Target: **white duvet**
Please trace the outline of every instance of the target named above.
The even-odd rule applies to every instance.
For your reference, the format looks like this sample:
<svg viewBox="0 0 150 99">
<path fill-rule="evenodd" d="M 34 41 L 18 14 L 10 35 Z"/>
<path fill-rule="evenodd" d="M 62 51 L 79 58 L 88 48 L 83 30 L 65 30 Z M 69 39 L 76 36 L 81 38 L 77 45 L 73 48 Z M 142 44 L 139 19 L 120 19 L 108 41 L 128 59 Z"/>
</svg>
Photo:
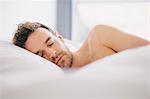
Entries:
<svg viewBox="0 0 150 99">
<path fill-rule="evenodd" d="M 15 46 L 8 42 L 1 41 L 0 44 L 0 87 L 1 95 L 0 99 L 150 99 L 150 46 L 141 47 L 139 48 L 126 50 L 122 52 L 102 59 L 92 63 L 84 67 L 77 71 L 68 71 L 67 73 L 62 70 L 54 64 L 44 59 L 25 50 Z M 66 41 L 67 44 L 72 51 L 76 50 L 77 46 L 72 41 Z"/>
</svg>

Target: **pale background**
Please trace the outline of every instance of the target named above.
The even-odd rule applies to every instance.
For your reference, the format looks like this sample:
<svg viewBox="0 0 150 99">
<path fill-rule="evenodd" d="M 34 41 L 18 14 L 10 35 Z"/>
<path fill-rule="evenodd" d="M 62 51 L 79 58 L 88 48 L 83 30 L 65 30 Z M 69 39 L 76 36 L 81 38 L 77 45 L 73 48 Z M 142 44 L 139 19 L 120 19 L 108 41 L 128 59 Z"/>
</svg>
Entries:
<svg viewBox="0 0 150 99">
<path fill-rule="evenodd" d="M 72 4 L 73 8 L 72 13 L 72 40 L 78 42 L 83 42 L 87 36 L 89 31 L 97 24 L 104 24 L 111 25 L 117 27 L 122 30 L 130 33 L 147 39 L 150 40 L 150 1 L 148 0 L 72 0 Z M 25 21 L 35 21 L 40 22 L 51 27 L 51 28 L 55 30 L 56 28 L 56 23 L 57 19 L 56 10 L 57 6 L 56 4 L 57 0 L 0 0 L 0 40 L 11 40 L 14 32 L 18 24 Z"/>
<path fill-rule="evenodd" d="M 7 40 L 11 40 L 13 32 L 14 32 L 18 24 L 25 21 L 35 21 L 40 22 L 46 25 L 48 25 L 52 28 L 55 28 L 56 24 L 56 5 L 56 0 L 0 0 L 0 5 L 1 9 L 0 14 L 0 33 L 0 39 Z"/>
<path fill-rule="evenodd" d="M 74 4 L 74 9 L 77 11 L 74 11 L 74 16 L 73 14 L 74 20 L 75 20 L 73 26 L 74 24 L 73 34 L 72 36 L 74 37 L 73 40 L 81 42 L 84 38 L 85 40 L 85 36 L 87 33 L 94 25 L 99 24 L 104 24 L 111 25 L 117 27 L 122 30 L 130 33 L 150 40 L 150 1 L 148 0 L 74 0 L 76 4 L 75 6 Z M 80 37 L 79 35 L 80 32 Z"/>
</svg>

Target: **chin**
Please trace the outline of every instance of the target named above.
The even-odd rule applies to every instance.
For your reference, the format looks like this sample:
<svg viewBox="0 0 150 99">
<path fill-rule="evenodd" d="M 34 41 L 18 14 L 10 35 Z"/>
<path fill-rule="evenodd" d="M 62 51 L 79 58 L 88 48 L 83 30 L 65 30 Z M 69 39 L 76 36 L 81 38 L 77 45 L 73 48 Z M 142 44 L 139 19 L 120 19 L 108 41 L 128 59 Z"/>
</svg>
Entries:
<svg viewBox="0 0 150 99">
<path fill-rule="evenodd" d="M 72 57 L 68 57 L 65 61 L 64 59 L 64 64 L 63 62 L 62 67 L 66 68 L 70 68 L 72 64 Z"/>
</svg>

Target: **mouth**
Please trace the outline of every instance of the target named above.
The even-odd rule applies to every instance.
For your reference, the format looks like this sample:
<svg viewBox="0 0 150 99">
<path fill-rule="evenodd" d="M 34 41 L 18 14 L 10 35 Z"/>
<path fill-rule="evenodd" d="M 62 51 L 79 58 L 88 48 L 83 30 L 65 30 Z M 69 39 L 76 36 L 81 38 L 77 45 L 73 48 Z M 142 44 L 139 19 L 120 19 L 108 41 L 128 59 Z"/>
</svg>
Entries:
<svg viewBox="0 0 150 99">
<path fill-rule="evenodd" d="M 62 59 L 63 55 L 59 55 L 56 59 L 55 62 L 56 66 L 58 64 L 61 59 Z"/>
</svg>

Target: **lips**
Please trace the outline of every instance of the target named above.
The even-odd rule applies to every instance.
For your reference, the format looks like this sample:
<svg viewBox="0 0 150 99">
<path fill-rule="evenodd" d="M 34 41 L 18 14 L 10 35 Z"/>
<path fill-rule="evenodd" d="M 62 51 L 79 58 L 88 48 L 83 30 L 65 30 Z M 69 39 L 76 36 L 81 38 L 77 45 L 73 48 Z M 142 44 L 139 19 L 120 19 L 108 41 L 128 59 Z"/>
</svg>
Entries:
<svg viewBox="0 0 150 99">
<path fill-rule="evenodd" d="M 61 59 L 62 59 L 63 55 L 61 55 L 57 56 L 57 58 L 55 60 L 55 64 L 58 64 Z"/>
</svg>

